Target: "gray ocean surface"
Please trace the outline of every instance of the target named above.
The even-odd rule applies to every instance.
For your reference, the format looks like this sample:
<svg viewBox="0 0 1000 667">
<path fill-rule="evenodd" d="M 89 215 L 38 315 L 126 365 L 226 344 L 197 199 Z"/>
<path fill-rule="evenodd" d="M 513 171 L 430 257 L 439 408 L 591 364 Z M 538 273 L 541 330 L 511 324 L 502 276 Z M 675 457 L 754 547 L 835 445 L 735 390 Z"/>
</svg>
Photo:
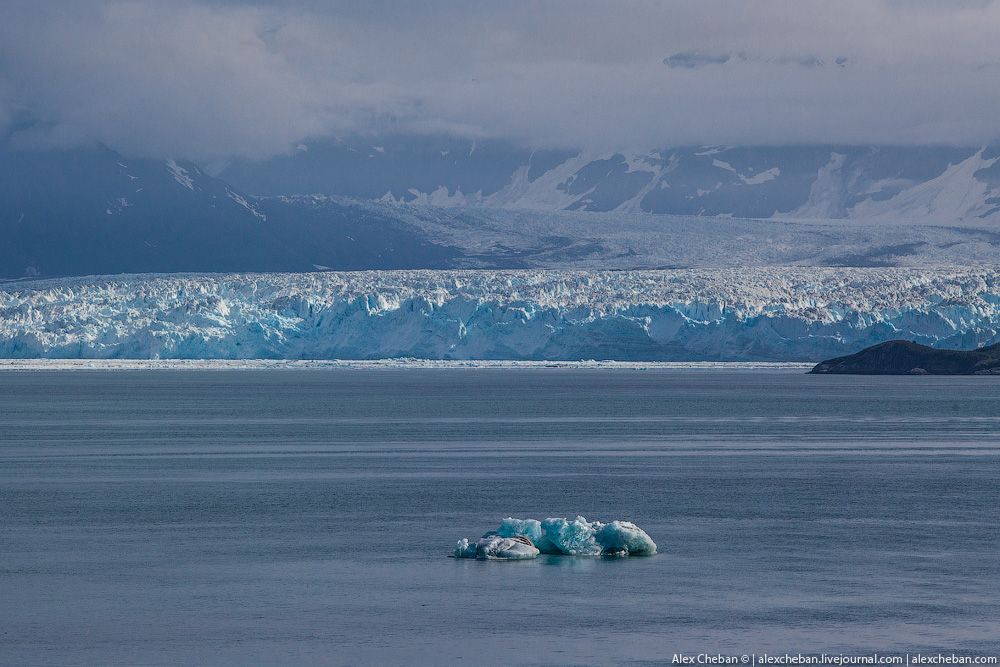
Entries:
<svg viewBox="0 0 1000 667">
<path fill-rule="evenodd" d="M 0 665 L 211 665 L 666 664 L 675 652 L 893 653 L 939 651 L 991 655 L 1000 652 L 1000 379 L 985 377 L 830 377 L 785 370 L 347 369 L 314 371 L 41 371 L 0 373 Z M 493 530 L 503 517 L 577 516 L 629 519 L 643 527 L 661 548 L 655 557 L 624 559 L 549 557 L 514 564 L 449 559 L 455 540 Z"/>
</svg>

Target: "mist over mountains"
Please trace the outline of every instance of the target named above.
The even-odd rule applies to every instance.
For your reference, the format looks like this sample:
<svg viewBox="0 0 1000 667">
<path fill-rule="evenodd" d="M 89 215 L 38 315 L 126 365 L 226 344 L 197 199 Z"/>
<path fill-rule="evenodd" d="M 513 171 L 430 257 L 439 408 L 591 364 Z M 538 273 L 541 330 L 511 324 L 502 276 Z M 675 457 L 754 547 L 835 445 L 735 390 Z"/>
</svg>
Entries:
<svg viewBox="0 0 1000 667">
<path fill-rule="evenodd" d="M 519 268 L 530 267 L 651 268 L 720 265 L 730 254 L 752 264 L 909 265 L 919 261 L 988 263 L 999 258 L 996 226 L 1000 219 L 1000 151 L 999 147 L 881 146 L 694 147 L 600 154 L 562 150 L 532 150 L 506 141 L 478 141 L 431 136 L 401 135 L 324 140 L 301 145 L 289 154 L 260 161 L 236 160 L 210 168 L 175 159 L 130 159 L 105 146 L 59 150 L 29 150 L 0 146 L 0 278 L 132 272 L 224 271 L 291 271 L 466 267 Z M 717 219 L 752 219 L 720 232 Z"/>
</svg>

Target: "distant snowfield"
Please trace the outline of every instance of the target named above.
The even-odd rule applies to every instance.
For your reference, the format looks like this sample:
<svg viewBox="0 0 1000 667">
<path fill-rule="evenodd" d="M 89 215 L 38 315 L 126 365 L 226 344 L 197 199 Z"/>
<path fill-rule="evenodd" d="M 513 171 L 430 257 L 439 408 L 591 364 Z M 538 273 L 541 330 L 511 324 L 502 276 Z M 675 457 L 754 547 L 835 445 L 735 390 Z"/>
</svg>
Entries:
<svg viewBox="0 0 1000 667">
<path fill-rule="evenodd" d="M 371 360 L 371 366 L 399 364 L 398 359 L 441 360 L 454 364 L 485 360 L 552 362 L 599 360 L 631 362 L 679 361 L 811 362 L 845 354 L 885 340 L 904 338 L 941 347 L 968 348 L 1000 342 L 1000 268 L 849 268 L 747 267 L 640 271 L 488 270 L 361 271 L 347 273 L 113 276 L 0 284 L 0 358 L 31 359 L 179 360 L 229 359 L 234 365 L 265 367 L 281 360 Z"/>
<path fill-rule="evenodd" d="M 842 220 L 797 218 L 763 219 L 569 211 L 533 211 L 478 208 L 451 208 L 350 200 L 320 196 L 281 197 L 282 202 L 312 211 L 343 204 L 357 211 L 396 220 L 434 242 L 460 251 L 454 263 L 467 268 L 513 267 L 551 269 L 621 270 L 693 267 L 717 268 L 751 266 L 828 266 L 867 267 L 1000 266 L 1000 234 L 994 225 L 984 221 L 956 223 L 949 216 L 928 214 L 911 218 L 895 217 Z"/>
</svg>

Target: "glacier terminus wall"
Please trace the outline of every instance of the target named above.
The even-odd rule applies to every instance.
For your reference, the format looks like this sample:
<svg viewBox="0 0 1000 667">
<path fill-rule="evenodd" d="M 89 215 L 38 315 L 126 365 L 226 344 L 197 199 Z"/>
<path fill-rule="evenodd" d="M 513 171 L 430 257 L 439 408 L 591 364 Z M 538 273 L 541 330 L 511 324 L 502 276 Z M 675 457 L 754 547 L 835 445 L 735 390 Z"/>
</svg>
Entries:
<svg viewBox="0 0 1000 667">
<path fill-rule="evenodd" d="M 137 275 L 0 283 L 0 358 L 251 359 L 371 359 L 404 357 L 428 359 L 813 361 L 851 352 L 884 340 L 904 338 L 940 347 L 971 348 L 1000 341 L 1000 271 L 991 269 L 837 268 L 751 268 L 636 271 L 493 270 L 459 271 L 377 271 L 289 274 Z"/>
</svg>

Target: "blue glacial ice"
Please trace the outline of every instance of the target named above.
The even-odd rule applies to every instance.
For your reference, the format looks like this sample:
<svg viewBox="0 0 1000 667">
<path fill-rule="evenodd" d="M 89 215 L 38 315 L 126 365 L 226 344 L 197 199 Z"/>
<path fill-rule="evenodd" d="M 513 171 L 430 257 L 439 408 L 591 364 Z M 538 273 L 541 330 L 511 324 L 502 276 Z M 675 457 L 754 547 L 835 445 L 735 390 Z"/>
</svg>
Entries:
<svg viewBox="0 0 1000 667">
<path fill-rule="evenodd" d="M 597 528 L 602 525 L 598 522 L 589 522 L 583 517 L 579 516 L 572 520 L 568 520 L 564 518 L 548 518 L 542 524 L 546 539 L 557 549 L 558 553 L 581 556 L 590 555 L 599 555 L 603 549 L 596 539 Z"/>
<path fill-rule="evenodd" d="M 523 536 L 531 540 L 541 553 L 552 554 L 562 553 L 556 546 L 549 541 L 545 534 L 540 521 L 533 519 L 517 519 L 509 517 L 502 521 L 497 531 L 499 535 L 506 537 Z"/>
<path fill-rule="evenodd" d="M 624 361 L 813 361 L 851 353 L 869 345 L 901 338 L 940 347 L 970 348 L 1000 342 L 1000 268 L 870 269 L 750 267 L 742 269 L 686 269 L 655 271 L 405 271 L 299 274 L 261 274 L 92 277 L 0 284 L 0 358 L 177 359 L 381 359 L 405 357 L 441 360 L 546 360 L 614 359 Z"/>
<path fill-rule="evenodd" d="M 646 532 L 631 522 L 616 520 L 608 523 L 592 522 L 579 515 L 575 519 L 557 518 L 548 518 L 544 520 L 507 518 L 502 521 L 498 529 L 487 533 L 477 541 L 464 538 L 457 543 L 453 553 L 456 558 L 473 558 L 489 560 L 518 560 L 534 558 L 540 553 L 556 555 L 589 556 L 642 556 L 656 554 L 657 546 Z"/>
</svg>

